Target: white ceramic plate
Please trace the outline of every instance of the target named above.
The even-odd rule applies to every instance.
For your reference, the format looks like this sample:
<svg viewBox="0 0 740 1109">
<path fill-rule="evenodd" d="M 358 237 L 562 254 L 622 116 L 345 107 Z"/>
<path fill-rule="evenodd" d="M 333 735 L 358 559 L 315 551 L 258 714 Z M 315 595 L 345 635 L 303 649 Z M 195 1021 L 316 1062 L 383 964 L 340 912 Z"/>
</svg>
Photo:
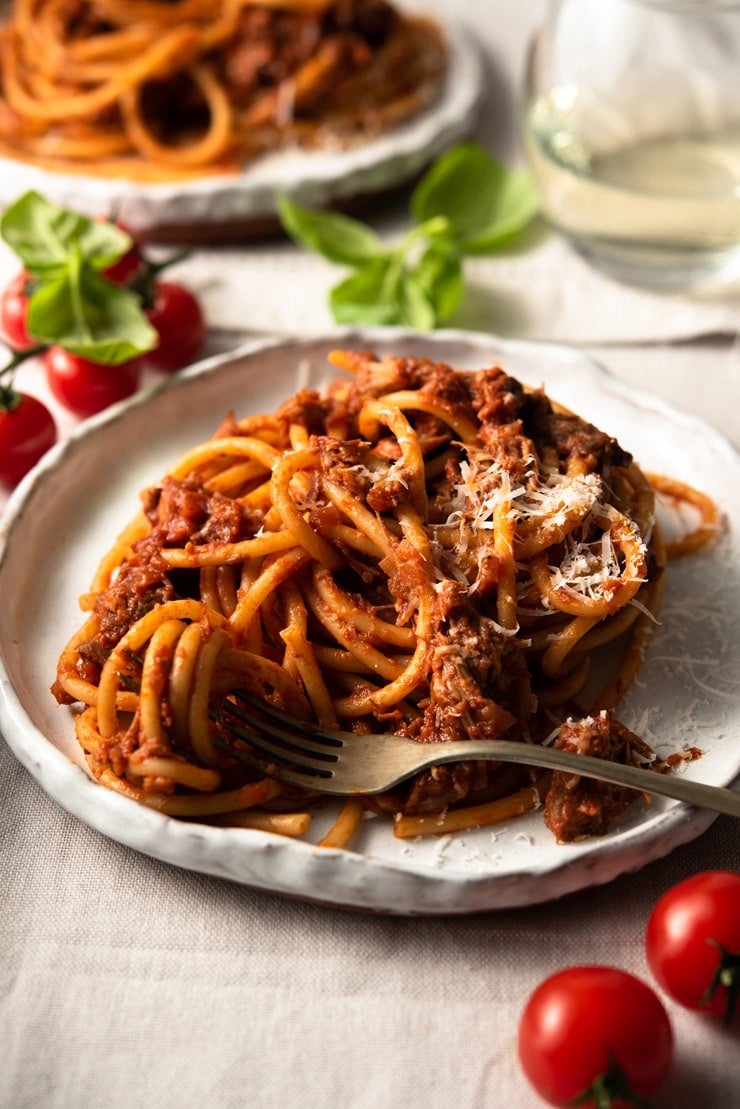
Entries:
<svg viewBox="0 0 740 1109">
<path fill-rule="evenodd" d="M 152 233 L 157 230 L 197 227 L 203 240 L 209 227 L 217 238 L 219 229 L 261 224 L 275 214 L 275 196 L 283 191 L 305 205 L 322 206 L 382 192 L 409 181 L 447 147 L 471 133 L 484 86 L 484 63 L 477 43 L 465 28 L 451 21 L 443 23 L 449 49 L 449 62 L 440 96 L 431 106 L 375 139 L 344 150 L 326 151 L 283 150 L 251 162 L 240 175 L 201 178 L 185 182 L 144 184 L 126 180 L 56 173 L 0 158 L 0 208 L 16 200 L 21 191 L 36 189 L 53 202 L 93 215 L 111 211 L 137 233 Z"/>
<path fill-rule="evenodd" d="M 261 340 L 193 367 L 157 390 L 87 422 L 67 443 L 53 450 L 11 497 L 0 534 L 0 594 L 4 611 L 0 628 L 0 727 L 12 749 L 48 793 L 77 817 L 114 839 L 167 862 L 264 889 L 338 905 L 403 914 L 459 913 L 537 903 L 611 878 L 655 860 L 706 830 L 713 816 L 664 800 L 636 804 L 608 836 L 576 844 L 556 845 L 537 812 L 503 826 L 444 838 L 408 842 L 394 839 L 390 823 L 375 817 L 364 822 L 351 850 L 335 851 L 254 831 L 216 828 L 177 822 L 108 791 L 89 778 L 75 740 L 69 710 L 56 704 L 49 692 L 59 650 L 80 620 L 76 597 L 86 589 L 98 559 L 137 508 L 139 489 L 157 480 L 181 452 L 210 435 L 228 409 L 243 414 L 268 410 L 305 383 L 319 383 L 332 375 L 325 353 L 333 347 L 373 348 L 388 353 L 428 353 L 459 368 L 479 368 L 496 362 L 617 436 L 644 467 L 693 482 L 716 497 L 728 519 L 728 532 L 716 549 L 672 564 L 661 618 L 647 662 L 620 715 L 663 753 L 694 743 L 706 753 L 682 772 L 716 784 L 728 784 L 740 771 L 738 676 L 740 672 L 740 457 L 709 428 L 647 396 L 629 391 L 575 350 L 450 331 L 424 336 L 388 331 L 337 332 L 308 340 Z M 313 839 L 319 838 L 334 809 L 316 818 Z"/>
</svg>

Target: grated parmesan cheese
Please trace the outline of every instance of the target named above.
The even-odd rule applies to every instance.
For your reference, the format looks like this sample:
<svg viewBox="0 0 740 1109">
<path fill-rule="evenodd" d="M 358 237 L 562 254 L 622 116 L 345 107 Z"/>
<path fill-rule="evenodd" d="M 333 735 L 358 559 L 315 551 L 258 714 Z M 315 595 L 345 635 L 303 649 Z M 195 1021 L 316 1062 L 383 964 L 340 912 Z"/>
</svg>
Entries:
<svg viewBox="0 0 740 1109">
<path fill-rule="evenodd" d="M 454 487 L 453 507 L 446 523 L 464 522 L 480 529 L 492 529 L 495 512 L 503 508 L 509 518 L 519 521 L 544 519 L 556 526 L 565 524 L 575 511 L 585 515 L 598 503 L 602 492 L 602 484 L 599 475 L 593 473 L 573 475 L 563 474 L 555 469 L 538 467 L 532 455 L 527 461 L 526 483 L 512 487 L 509 473 L 495 460 L 482 453 L 462 462 L 459 467 L 462 480 Z"/>
</svg>

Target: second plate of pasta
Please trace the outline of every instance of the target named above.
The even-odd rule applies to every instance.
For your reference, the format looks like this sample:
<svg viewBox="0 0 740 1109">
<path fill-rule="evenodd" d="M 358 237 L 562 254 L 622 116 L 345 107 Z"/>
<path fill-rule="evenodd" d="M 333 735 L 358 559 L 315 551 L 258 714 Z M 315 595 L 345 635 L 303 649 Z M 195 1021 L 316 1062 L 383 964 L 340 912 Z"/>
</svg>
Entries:
<svg viewBox="0 0 740 1109">
<path fill-rule="evenodd" d="M 442 26 L 386 4 L 297 4 L 278 10 L 270 4 L 196 2 L 188 5 L 84 4 L 60 17 L 56 5 L 20 0 L 9 8 L 2 32 L 7 65 L 0 81 L 0 116 L 8 121 L 0 136 L 0 207 L 17 199 L 20 167 L 25 189 L 35 189 L 57 203 L 89 214 L 112 213 L 140 236 L 181 241 L 216 241 L 262 235 L 277 229 L 276 195 L 285 192 L 301 203 L 318 206 L 353 204 L 411 180 L 449 145 L 471 134 L 484 86 L 483 59 L 467 28 L 452 21 Z M 188 120 L 180 134 L 174 122 Z"/>
</svg>

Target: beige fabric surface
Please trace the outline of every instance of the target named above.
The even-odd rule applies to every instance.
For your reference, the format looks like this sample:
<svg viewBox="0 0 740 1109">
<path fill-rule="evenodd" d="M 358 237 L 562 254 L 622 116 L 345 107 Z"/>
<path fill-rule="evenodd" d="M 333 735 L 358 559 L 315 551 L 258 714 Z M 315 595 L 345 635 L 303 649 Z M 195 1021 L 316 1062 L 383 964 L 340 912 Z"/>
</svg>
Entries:
<svg viewBox="0 0 740 1109">
<path fill-rule="evenodd" d="M 447 324 L 512 337 L 585 345 L 604 343 L 678 341 L 700 337 L 735 334 L 740 324 L 740 301 L 737 293 L 706 293 L 702 296 L 667 295 L 629 288 L 593 270 L 564 240 L 539 228 L 530 247 L 506 254 L 467 259 L 464 268 L 467 289 L 465 301 Z M 226 247 L 204 249 L 177 267 L 177 277 L 200 291 L 210 317 L 218 327 L 309 333 L 323 332 L 333 324 L 327 305 L 329 289 L 350 271 L 307 252 L 297 253 L 292 245 L 258 245 L 246 256 L 242 248 Z M 405 217 L 400 216 L 386 222 L 388 242 L 398 238 Z"/>
<path fill-rule="evenodd" d="M 535 1108 L 540 1104 L 519 1073 L 515 1049 L 516 1023 L 525 997 L 545 975 L 575 961 L 607 962 L 647 976 L 641 942 L 652 901 L 673 882 L 705 866 L 740 866 L 740 835 L 729 819 L 719 818 L 695 844 L 614 883 L 541 907 L 461 918 L 411 919 L 358 914 L 286 900 L 166 866 L 107 840 L 72 818 L 46 797 L 3 745 L 0 749 L 0 1052 L 0 1105 L 7 1109 L 179 1109 L 305 1106 L 309 1109 L 445 1109 Z M 740 1081 L 738 1034 L 669 1004 L 676 1037 L 676 1066 L 656 1105 L 665 1109 L 729 1106 Z"/>
<path fill-rule="evenodd" d="M 610 963 L 648 977 L 642 945 L 646 919 L 656 898 L 675 881 L 706 867 L 740 868 L 740 826 L 720 817 L 700 839 L 632 875 L 544 906 L 465 917 L 422 919 L 373 916 L 285 899 L 165 865 L 111 841 L 74 819 L 48 798 L 0 741 L 0 1109 L 281 1109 L 293 1105 L 313 1109 L 534 1109 L 540 1104 L 520 1074 L 515 1051 L 516 1026 L 525 998 L 543 977 L 568 964 L 587 961 Z M 496 331 L 586 344 L 616 374 L 706 419 L 740 446 L 740 362 L 735 341 L 738 308 L 730 294 L 716 303 L 649 297 L 594 276 L 562 243 L 552 237 L 515 257 L 476 262 L 474 287 L 463 322 Z M 326 328 L 325 290 L 336 275 L 334 269 L 288 246 L 197 252 L 181 269 L 203 289 L 213 324 L 293 331 Z M 739 1027 L 725 1033 L 716 1023 L 667 1003 L 676 1036 L 676 1067 L 656 1102 L 657 1109 L 720 1109 L 736 1103 L 740 1086 Z M 495 106 L 483 121 L 482 134 L 507 156 L 513 147 L 513 110 L 524 45 L 543 5 L 512 0 L 433 0 L 416 6 L 457 13 L 477 27 L 489 53 Z M 725 338 L 685 342 L 719 333 Z"/>
</svg>

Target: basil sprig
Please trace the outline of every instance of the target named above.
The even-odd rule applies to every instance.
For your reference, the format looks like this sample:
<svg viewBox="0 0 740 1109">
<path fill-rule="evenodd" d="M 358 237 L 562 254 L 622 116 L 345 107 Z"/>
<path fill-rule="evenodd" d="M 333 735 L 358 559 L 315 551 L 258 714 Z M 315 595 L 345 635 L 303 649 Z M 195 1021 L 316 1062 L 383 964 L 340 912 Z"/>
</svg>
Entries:
<svg viewBox="0 0 740 1109">
<path fill-rule="evenodd" d="M 123 256 L 133 245 L 131 237 L 113 222 L 92 219 L 52 203 L 35 191 L 29 191 L 7 209 L 0 220 L 0 235 L 17 255 L 30 278 L 30 293 L 27 327 L 29 333 L 40 345 L 59 344 L 69 352 L 102 364 L 117 365 L 154 348 L 159 338 L 143 311 L 141 298 L 135 291 L 108 280 L 102 272 Z"/>
<path fill-rule="evenodd" d="M 506 244 L 533 219 L 538 207 L 533 181 L 525 170 L 506 168 L 477 143 L 461 143 L 437 159 L 412 191 L 410 202 L 411 227 L 396 246 L 386 246 L 370 226 L 346 215 L 303 207 L 284 195 L 278 198 L 278 211 L 283 228 L 298 243 L 333 262 L 351 267 L 355 271 L 330 289 L 330 306 L 335 322 L 345 324 L 405 325 L 428 331 L 451 318 L 464 294 L 463 257 L 492 252 Z"/>
</svg>

